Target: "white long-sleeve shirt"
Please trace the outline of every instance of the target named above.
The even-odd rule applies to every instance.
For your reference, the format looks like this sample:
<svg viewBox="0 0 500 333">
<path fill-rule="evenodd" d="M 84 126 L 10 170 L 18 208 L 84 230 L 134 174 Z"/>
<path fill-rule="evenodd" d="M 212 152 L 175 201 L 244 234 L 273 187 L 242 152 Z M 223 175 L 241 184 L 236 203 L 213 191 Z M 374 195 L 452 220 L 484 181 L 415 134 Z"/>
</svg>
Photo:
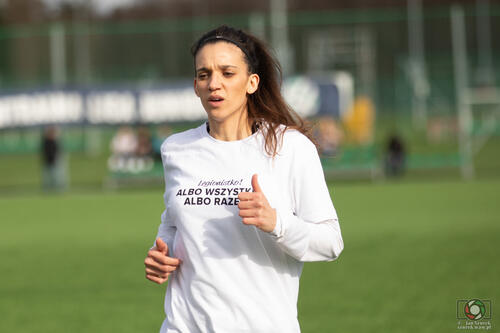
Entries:
<svg viewBox="0 0 500 333">
<path fill-rule="evenodd" d="M 316 148 L 304 135 L 294 130 L 285 130 L 278 155 L 273 158 L 265 155 L 262 131 L 258 131 L 249 137 L 238 141 L 219 141 L 210 136 L 204 125 L 169 137 L 161 147 L 165 174 L 165 208 L 158 234 L 167 244 L 170 250 L 169 255 L 182 260 L 182 264 L 170 278 L 165 299 L 166 318 L 160 332 L 300 332 L 297 316 L 297 301 L 300 275 L 304 261 L 330 261 L 336 259 L 344 248 L 336 212 L 329 194 Z M 270 204 L 277 212 L 277 222 L 274 231 L 268 234 L 253 226 L 244 225 L 238 214 L 238 193 L 252 191 L 251 176 L 256 173 L 259 177 L 259 183 Z"/>
</svg>

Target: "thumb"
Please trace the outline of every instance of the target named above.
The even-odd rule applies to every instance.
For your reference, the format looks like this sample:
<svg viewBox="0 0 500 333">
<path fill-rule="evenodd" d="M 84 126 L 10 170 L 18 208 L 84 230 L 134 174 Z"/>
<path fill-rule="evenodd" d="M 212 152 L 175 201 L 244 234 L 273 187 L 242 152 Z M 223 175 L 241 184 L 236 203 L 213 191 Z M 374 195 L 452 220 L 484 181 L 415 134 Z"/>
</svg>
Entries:
<svg viewBox="0 0 500 333">
<path fill-rule="evenodd" d="M 251 184 L 254 192 L 263 192 L 258 182 L 258 178 L 257 174 L 254 174 L 252 177 Z"/>
<path fill-rule="evenodd" d="M 168 246 L 161 238 L 157 238 L 156 241 L 156 246 L 159 251 L 166 255 L 168 254 Z"/>
</svg>

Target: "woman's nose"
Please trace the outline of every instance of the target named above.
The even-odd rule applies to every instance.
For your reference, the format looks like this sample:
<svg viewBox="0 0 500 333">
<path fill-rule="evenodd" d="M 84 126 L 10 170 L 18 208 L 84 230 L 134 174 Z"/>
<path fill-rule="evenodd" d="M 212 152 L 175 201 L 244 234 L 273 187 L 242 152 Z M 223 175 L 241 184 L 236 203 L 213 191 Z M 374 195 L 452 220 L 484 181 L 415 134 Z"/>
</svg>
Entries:
<svg viewBox="0 0 500 333">
<path fill-rule="evenodd" d="M 220 88 L 220 80 L 217 74 L 215 74 L 211 76 L 209 83 L 209 90 L 211 91 L 216 90 Z"/>
</svg>

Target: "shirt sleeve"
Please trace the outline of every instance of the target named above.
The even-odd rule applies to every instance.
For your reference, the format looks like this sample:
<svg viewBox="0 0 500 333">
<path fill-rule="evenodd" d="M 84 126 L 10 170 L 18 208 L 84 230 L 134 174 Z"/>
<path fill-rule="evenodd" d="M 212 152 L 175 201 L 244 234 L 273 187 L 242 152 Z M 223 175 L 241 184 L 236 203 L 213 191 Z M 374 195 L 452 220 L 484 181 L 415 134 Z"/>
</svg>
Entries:
<svg viewBox="0 0 500 333">
<path fill-rule="evenodd" d="M 167 245 L 169 250 L 169 254 L 172 254 L 173 248 L 173 243 L 175 236 L 177 230 L 176 227 L 170 224 L 169 223 L 167 216 L 167 212 L 168 211 L 164 210 L 161 216 L 161 221 L 160 225 L 158 229 L 157 237 L 161 238 Z"/>
<path fill-rule="evenodd" d="M 287 254 L 300 261 L 331 261 L 337 259 L 344 247 L 339 222 L 326 183 L 321 163 L 315 146 L 308 140 L 301 145 L 297 145 L 294 153 L 292 169 L 291 187 L 294 205 L 293 212 L 277 208 L 277 221 L 275 229 L 271 233 L 279 245 Z"/>
<path fill-rule="evenodd" d="M 175 235 L 177 230 L 176 226 L 172 223 L 170 217 L 169 219 L 169 214 L 167 205 L 168 199 L 168 186 L 169 186 L 166 171 L 166 163 L 163 152 L 164 147 L 162 145 L 162 161 L 164 172 L 164 178 L 165 186 L 164 199 L 165 209 L 161 215 L 161 223 L 158 229 L 157 237 L 161 238 L 167 245 L 169 250 L 169 253 L 172 254 Z"/>
</svg>

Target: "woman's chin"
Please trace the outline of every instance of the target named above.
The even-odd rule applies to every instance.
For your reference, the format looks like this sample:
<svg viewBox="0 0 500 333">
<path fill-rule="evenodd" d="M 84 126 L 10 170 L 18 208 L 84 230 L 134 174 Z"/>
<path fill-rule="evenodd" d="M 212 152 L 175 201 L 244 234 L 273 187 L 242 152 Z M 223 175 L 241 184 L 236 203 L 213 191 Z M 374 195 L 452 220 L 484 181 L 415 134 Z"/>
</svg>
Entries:
<svg viewBox="0 0 500 333">
<path fill-rule="evenodd" d="M 206 110 L 208 118 L 213 121 L 220 122 L 222 122 L 227 119 L 230 113 L 226 110 L 224 110 L 220 108 L 211 108 L 207 110 Z"/>
<path fill-rule="evenodd" d="M 208 105 L 203 105 L 208 117 L 211 121 L 215 121 L 220 123 L 230 119 L 242 119 L 248 111 L 247 110 L 243 102 L 241 107 L 227 106 L 229 105 L 223 106 L 215 107 Z"/>
</svg>

